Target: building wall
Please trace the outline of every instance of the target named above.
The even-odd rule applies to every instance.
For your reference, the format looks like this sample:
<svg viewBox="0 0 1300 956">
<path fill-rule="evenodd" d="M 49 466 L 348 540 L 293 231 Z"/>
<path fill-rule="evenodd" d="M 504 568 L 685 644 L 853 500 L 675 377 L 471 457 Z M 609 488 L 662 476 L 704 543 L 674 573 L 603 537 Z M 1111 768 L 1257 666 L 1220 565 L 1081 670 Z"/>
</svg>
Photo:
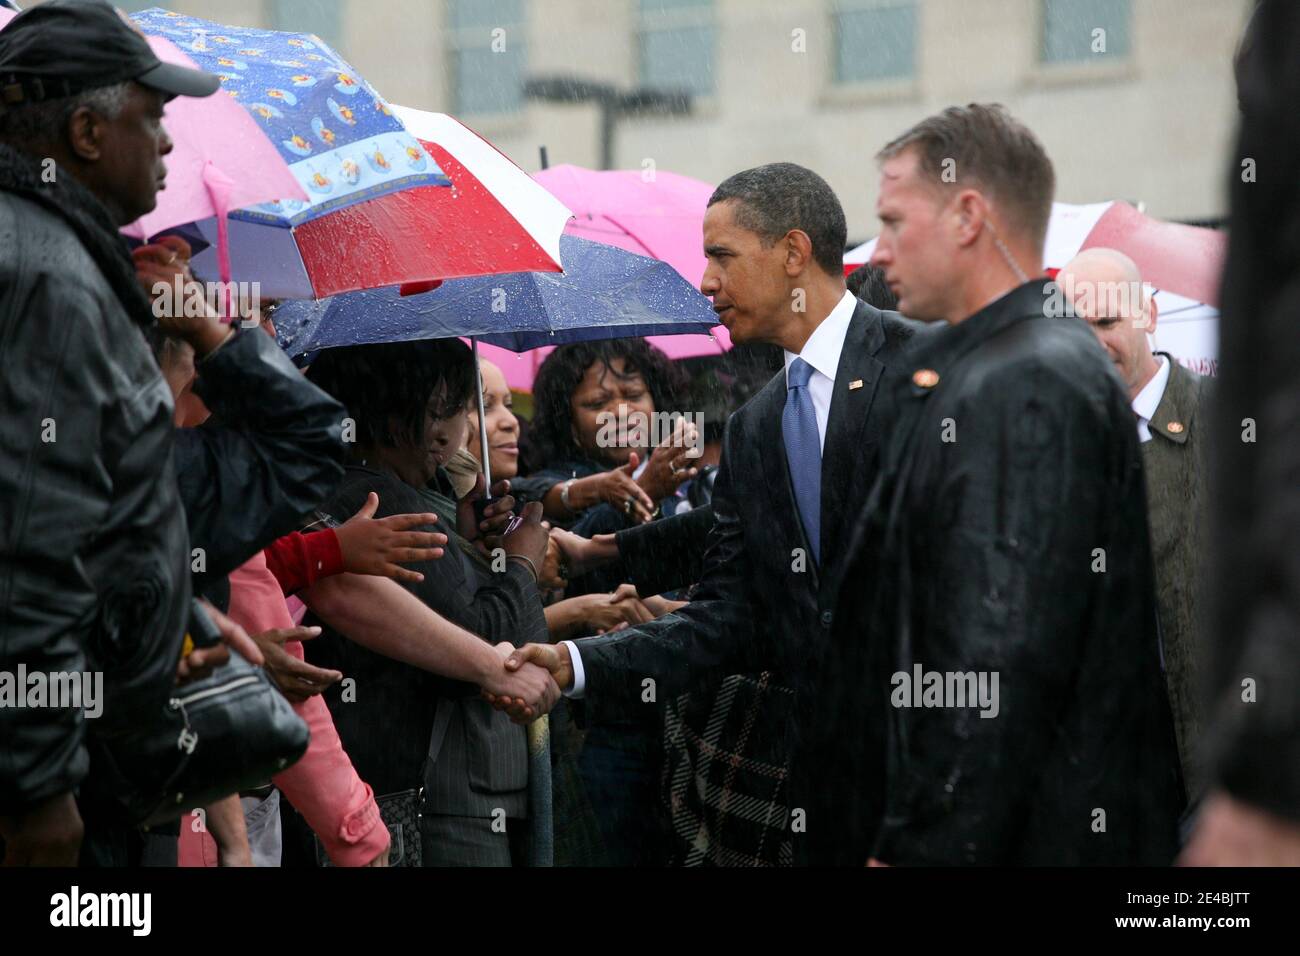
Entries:
<svg viewBox="0 0 1300 956">
<path fill-rule="evenodd" d="M 916 71 L 912 80 L 845 90 L 830 82 L 834 45 L 829 0 L 715 0 L 715 93 L 697 103 L 692 116 L 628 119 L 618 126 L 614 165 L 641 169 L 646 163 L 715 183 L 737 169 L 777 160 L 797 161 L 824 175 L 844 200 L 851 239 L 875 234 L 875 151 L 895 134 L 946 104 L 999 100 L 1039 134 L 1057 165 L 1059 200 L 1078 203 L 1116 198 L 1144 203 L 1148 212 L 1164 218 L 1195 219 L 1222 216 L 1234 107 L 1231 58 L 1253 0 L 1132 0 L 1131 52 L 1125 61 L 1089 67 L 1039 65 L 1042 0 L 919 0 Z M 405 105 L 445 111 L 454 103 L 445 33 L 446 0 L 174 0 L 174 9 L 225 22 L 270 26 L 276 3 L 337 4 L 341 52 L 387 98 Z M 522 0 L 526 23 L 505 33 L 505 44 L 523 43 L 529 76 L 565 73 L 632 87 L 637 81 L 636 0 Z M 594 106 L 528 103 L 511 115 L 460 115 L 527 170 L 538 168 L 538 146 L 547 145 L 551 163 L 599 164 L 599 120 Z"/>
</svg>

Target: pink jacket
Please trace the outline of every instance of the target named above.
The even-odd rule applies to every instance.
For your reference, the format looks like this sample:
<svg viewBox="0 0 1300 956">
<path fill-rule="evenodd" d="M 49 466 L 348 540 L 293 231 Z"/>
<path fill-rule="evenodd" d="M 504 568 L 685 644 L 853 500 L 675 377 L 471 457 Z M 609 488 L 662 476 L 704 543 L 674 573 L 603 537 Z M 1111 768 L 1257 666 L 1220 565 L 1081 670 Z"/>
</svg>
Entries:
<svg viewBox="0 0 1300 956">
<path fill-rule="evenodd" d="M 387 828 L 383 826 L 371 787 L 360 779 L 343 748 L 325 701 L 318 694 L 293 708 L 307 722 L 311 736 L 307 753 L 294 765 L 272 779 L 321 840 L 333 864 L 340 866 L 364 866 L 381 853 L 389 841 Z M 294 626 L 281 587 L 268 568 L 264 555 L 260 552 L 230 575 L 231 597 L 229 616 L 251 634 Z M 208 833 L 196 833 L 182 821 L 180 845 L 180 866 L 216 866 L 216 845 Z M 285 651 L 301 659 L 304 653 L 300 642 L 285 643 Z"/>
</svg>

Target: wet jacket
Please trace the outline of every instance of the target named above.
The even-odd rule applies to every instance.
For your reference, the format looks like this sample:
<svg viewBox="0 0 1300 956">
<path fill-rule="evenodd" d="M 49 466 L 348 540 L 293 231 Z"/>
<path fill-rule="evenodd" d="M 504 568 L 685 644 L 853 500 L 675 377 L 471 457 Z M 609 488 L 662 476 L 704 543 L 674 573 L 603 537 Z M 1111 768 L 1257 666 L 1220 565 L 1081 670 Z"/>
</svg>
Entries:
<svg viewBox="0 0 1300 956">
<path fill-rule="evenodd" d="M 839 779 L 808 812 L 808 839 L 843 848 L 860 865 L 871 855 L 889 864 L 1074 865 L 1167 865 L 1175 857 L 1183 790 L 1161 666 L 1141 456 L 1134 417 L 1118 378 L 1084 322 L 1047 316 L 1054 284 L 1039 280 L 1014 290 L 962 322 L 920 343 L 908 358 L 915 371 L 897 380 L 895 421 L 872 494 L 853 532 L 837 604 L 827 672 L 846 676 L 820 699 L 824 726 L 838 728 L 798 758 L 839 767 Z M 983 677 L 988 707 L 965 676 Z"/>
<path fill-rule="evenodd" d="M 279 537 L 299 529 L 338 485 L 343 475 L 342 406 L 299 372 L 271 338 L 259 330 L 241 329 L 211 354 L 196 362 L 195 392 L 213 414 L 205 424 L 177 431 L 175 459 L 178 482 L 195 553 L 190 563 L 195 589 L 224 606 L 225 577 Z"/>
<path fill-rule="evenodd" d="M 0 708 L 0 813 L 11 813 L 78 786 L 87 773 L 86 730 L 106 738 L 164 705 L 173 683 L 190 595 L 187 533 L 172 466 L 173 401 L 145 338 L 153 320 L 124 243 L 105 208 L 65 170 L 55 169 L 55 182 L 42 181 L 39 161 L 0 144 L 0 672 L 14 673 L 21 663 L 31 672 L 103 671 L 103 714 L 88 722 L 81 707 Z"/>
</svg>

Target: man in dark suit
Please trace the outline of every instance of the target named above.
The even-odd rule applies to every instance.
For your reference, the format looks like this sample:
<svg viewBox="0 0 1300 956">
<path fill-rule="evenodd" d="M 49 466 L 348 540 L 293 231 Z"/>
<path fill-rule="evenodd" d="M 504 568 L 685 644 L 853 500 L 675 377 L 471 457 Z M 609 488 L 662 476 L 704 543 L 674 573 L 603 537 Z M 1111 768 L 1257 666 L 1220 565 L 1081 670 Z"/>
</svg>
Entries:
<svg viewBox="0 0 1300 956">
<path fill-rule="evenodd" d="M 813 764 L 836 761 L 843 769 L 830 805 L 860 823 L 843 834 L 846 853 L 887 864 L 1078 865 L 1166 865 L 1174 858 L 1182 797 L 1172 725 L 1160 666 L 1140 449 L 1131 409 L 1118 378 L 1085 325 L 1070 315 L 1059 287 L 1043 278 L 1042 251 L 1055 182 L 1051 162 L 1035 136 L 998 106 L 974 104 L 929 117 L 882 149 L 878 211 L 883 228 L 873 255 L 907 315 L 935 323 L 935 332 L 909 351 L 910 371 L 898 379 L 894 415 L 875 486 L 849 544 L 826 673 L 852 675 L 819 699 L 834 748 L 797 755 Z"/>
<path fill-rule="evenodd" d="M 787 746 L 794 751 L 821 731 L 809 722 L 814 697 L 826 689 L 813 680 L 833 626 L 832 602 L 851 519 L 873 479 L 876 450 L 890 421 L 882 384 L 914 329 L 904 320 L 858 301 L 846 291 L 841 262 L 846 230 L 842 209 L 830 186 L 809 170 L 784 162 L 744 171 L 723 182 L 711 197 L 704 223 L 704 245 L 709 264 L 701 285 L 735 342 L 771 342 L 785 349 L 785 369 L 729 420 L 712 503 L 714 518 L 700 586 L 691 604 L 648 625 L 588 640 L 520 649 L 510 660 L 544 662 L 571 696 L 584 696 L 590 719 L 619 716 L 662 705 L 682 692 L 712 686 L 729 674 L 767 670 L 795 692 Z M 795 860 L 830 863 L 831 857 L 807 854 L 803 834 L 818 827 L 829 836 L 840 822 L 813 818 L 805 809 L 812 794 L 835 785 L 836 768 L 827 765 L 791 782 L 789 816 L 783 824 L 793 835 Z"/>
</svg>

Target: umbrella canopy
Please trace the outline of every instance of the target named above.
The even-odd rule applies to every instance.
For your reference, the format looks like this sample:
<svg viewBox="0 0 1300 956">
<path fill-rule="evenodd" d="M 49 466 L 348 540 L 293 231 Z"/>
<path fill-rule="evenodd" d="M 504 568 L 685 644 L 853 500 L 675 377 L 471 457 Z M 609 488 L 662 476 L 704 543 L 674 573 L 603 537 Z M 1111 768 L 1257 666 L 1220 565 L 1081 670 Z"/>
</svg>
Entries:
<svg viewBox="0 0 1300 956">
<path fill-rule="evenodd" d="M 280 343 L 291 356 L 347 345 L 451 337 L 468 337 L 517 352 L 548 345 L 608 338 L 707 333 L 718 322 L 709 302 L 669 265 L 605 245 L 566 236 L 559 241 L 566 270 L 563 274 L 531 272 L 450 280 L 431 291 L 404 296 L 397 287 L 354 292 L 317 302 L 303 301 L 284 302 L 274 314 Z"/>
<path fill-rule="evenodd" d="M 1212 375 L 1217 368 L 1217 285 L 1226 252 L 1226 235 L 1218 231 L 1157 220 L 1144 215 L 1127 203 L 1117 201 L 1080 205 L 1054 203 L 1044 248 L 1044 265 L 1051 276 L 1082 250 L 1101 247 L 1118 249 L 1136 261 L 1145 282 L 1154 286 L 1158 317 L 1154 337 L 1156 348 L 1169 352 L 1194 371 Z M 873 239 L 844 254 L 846 274 L 868 261 L 877 241 Z"/>
<path fill-rule="evenodd" d="M 698 290 L 707 264 L 702 249 L 702 224 L 713 185 L 670 172 L 657 170 L 596 171 L 564 163 L 536 173 L 533 177 L 573 211 L 574 217 L 566 229 L 567 234 L 607 244 L 667 262 Z M 719 354 L 731 347 L 726 329 L 719 326 L 711 337 L 683 336 L 652 343 L 674 358 Z"/>
<path fill-rule="evenodd" d="M 288 352 L 296 357 L 324 348 L 358 344 L 466 336 L 473 339 L 482 447 L 487 447 L 479 359 L 480 340 L 517 352 L 548 345 L 610 338 L 707 332 L 718 322 L 709 302 L 668 264 L 598 243 L 567 236 L 560 239 L 565 272 L 561 275 L 532 272 L 452 280 L 431 291 L 404 296 L 398 288 L 352 292 L 321 302 L 288 302 L 275 312 L 277 335 Z M 481 463 L 489 488 L 492 480 L 487 460 Z"/>
<path fill-rule="evenodd" d="M 143 32 L 173 40 L 199 67 L 220 75 L 224 91 L 243 108 L 301 188 L 304 199 L 285 196 L 230 211 L 228 245 L 219 241 L 222 216 L 198 221 L 198 229 L 216 245 L 192 261 L 196 276 L 259 282 L 264 297 L 317 298 L 352 290 L 446 277 L 531 269 L 560 270 L 543 237 L 524 231 L 529 240 L 495 245 L 460 229 L 462 221 L 482 222 L 500 209 L 496 197 L 460 165 L 447 171 L 436 154 L 410 133 L 391 107 L 343 60 L 316 36 L 226 26 L 156 8 L 132 16 Z M 233 135 L 212 124 L 207 134 L 215 138 Z M 231 256 L 228 270 L 218 258 L 227 246 Z"/>
<path fill-rule="evenodd" d="M 159 193 L 156 209 L 122 230 L 128 237 L 142 241 L 178 226 L 215 217 L 240 208 L 281 199 L 307 202 L 309 197 L 276 148 L 249 112 L 231 97 L 218 95 L 204 98 L 175 97 L 166 104 L 163 122 L 174 148 L 164 160 L 168 170 L 167 187 Z M 162 61 L 192 68 L 200 67 L 165 37 L 151 36 L 146 39 Z"/>
</svg>

